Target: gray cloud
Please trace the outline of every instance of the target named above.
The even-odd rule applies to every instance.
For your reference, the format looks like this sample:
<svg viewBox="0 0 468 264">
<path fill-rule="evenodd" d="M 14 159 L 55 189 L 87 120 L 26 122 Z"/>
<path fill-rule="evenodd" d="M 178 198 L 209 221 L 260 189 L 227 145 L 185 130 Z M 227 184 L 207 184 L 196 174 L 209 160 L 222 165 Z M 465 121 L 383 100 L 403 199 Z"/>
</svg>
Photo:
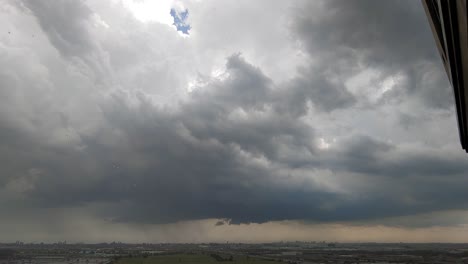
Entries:
<svg viewBox="0 0 468 264">
<path fill-rule="evenodd" d="M 71 1 L 67 0 L 53 1 L 48 0 L 46 1 L 23 1 L 24 5 L 33 12 L 39 23 L 51 42 L 57 49 L 62 54 L 66 56 L 74 56 L 81 55 L 90 51 L 94 45 L 89 32 L 89 22 L 92 12 L 86 4 L 80 1 Z"/>
<path fill-rule="evenodd" d="M 30 200 L 42 206 L 66 207 L 95 202 L 115 204 L 104 211 L 105 216 L 121 221 L 160 223 L 207 218 L 230 218 L 232 223 L 260 222 L 291 219 L 310 219 L 318 221 L 345 221 L 394 216 L 437 209 L 464 208 L 464 188 L 468 183 L 460 177 L 468 168 L 462 159 L 417 151 L 413 153 L 365 136 L 352 136 L 331 149 L 318 153 L 314 144 L 313 129 L 288 115 L 282 117 L 275 112 L 265 110 L 255 117 L 255 104 L 262 105 L 269 101 L 237 98 L 232 93 L 253 79 L 257 89 L 269 83 L 262 73 L 236 56 L 227 60 L 229 79 L 215 81 L 201 88 L 175 112 L 157 108 L 142 94 L 138 94 L 136 108 L 130 105 L 131 98 L 125 93 L 115 93 L 101 107 L 105 122 L 98 133 L 91 137 L 82 136 L 83 150 L 59 150 L 47 147 L 40 149 L 43 162 L 32 156 L 41 175 L 34 179 L 33 188 L 24 191 Z M 290 176 L 305 167 L 309 170 L 304 173 L 313 175 L 317 169 L 330 170 L 345 177 L 351 172 L 366 175 L 366 179 L 377 185 L 367 189 L 368 194 L 350 194 L 336 192 L 309 181 L 305 187 L 296 186 L 297 176 Z M 457 187 L 446 184 L 455 200 L 443 196 L 438 178 L 430 175 L 450 177 L 457 182 Z M 407 189 L 406 185 L 415 183 L 426 177 L 416 190 Z M 288 153 L 303 153 L 298 160 Z M 244 114 L 235 116 L 239 108 L 244 109 Z M 222 100 L 228 95 L 233 98 L 232 102 Z M 230 68 L 232 60 L 236 60 L 236 68 Z M 25 161 L 21 156 L 17 160 Z"/>
<path fill-rule="evenodd" d="M 397 74 L 402 74 L 406 80 L 399 84 L 393 96 L 413 96 L 430 107 L 447 108 L 453 106 L 452 95 L 437 51 L 423 10 L 417 1 L 382 1 L 358 0 L 356 1 L 323 1 L 319 6 L 310 3 L 308 8 L 303 8 L 296 10 L 298 14 L 292 25 L 298 38 L 311 57 L 320 60 L 319 68 L 330 71 L 336 72 L 342 76 L 355 73 L 365 67 L 369 67 L 383 72 L 382 78 Z"/>
<path fill-rule="evenodd" d="M 184 42 L 162 25 L 141 25 L 125 16 L 125 23 L 115 31 L 111 24 L 107 32 L 93 24 L 96 17 L 92 8 L 81 2 L 25 2 L 28 11 L 18 11 L 18 17 L 29 23 L 34 20 L 43 32 L 35 44 L 46 47 L 37 51 L 26 45 L 23 52 L 5 44 L 0 55 L 2 66 L 0 84 L 0 156 L 3 164 L 0 179 L 1 208 L 86 208 L 102 219 L 128 223 L 169 223 L 187 220 L 210 219 L 227 219 L 215 224 L 262 223 L 272 221 L 295 219 L 321 222 L 378 221 L 383 218 L 429 213 L 436 210 L 465 210 L 468 164 L 451 140 L 457 138 L 430 125 L 454 121 L 444 75 L 427 25 L 420 7 L 411 2 L 338 1 L 308 4 L 288 13 L 293 39 L 299 41 L 308 58 L 280 83 L 264 69 L 241 53 L 228 53 L 220 75 L 206 70 L 199 73 L 191 91 L 178 94 L 197 67 L 211 68 L 203 63 L 204 47 L 190 46 L 191 41 L 200 41 L 196 38 L 198 21 L 193 26 L 193 38 Z M 394 88 L 373 104 L 348 87 L 347 80 L 369 68 L 379 71 L 376 84 L 398 73 L 404 77 Z M 390 124 L 392 140 L 374 131 L 383 118 Z M 146 38 L 130 38 L 133 27 L 143 32 L 146 26 L 156 32 Z M 426 143 L 419 137 L 423 132 L 431 142 Z M 266 44 L 264 56 L 274 53 Z M 162 43 L 159 33 L 164 34 L 167 45 Z M 416 128 L 424 126 L 425 132 Z"/>
<path fill-rule="evenodd" d="M 317 110 L 328 112 L 338 109 L 344 109 L 352 106 L 356 101 L 354 97 L 345 87 L 342 82 L 335 82 L 326 77 L 322 72 L 309 69 L 304 69 L 299 71 L 298 76 L 292 80 L 288 87 L 275 95 L 276 99 L 274 103 L 279 111 L 289 113 L 295 115 L 304 115 L 307 113 L 309 106 L 308 104 L 310 101 Z"/>
</svg>

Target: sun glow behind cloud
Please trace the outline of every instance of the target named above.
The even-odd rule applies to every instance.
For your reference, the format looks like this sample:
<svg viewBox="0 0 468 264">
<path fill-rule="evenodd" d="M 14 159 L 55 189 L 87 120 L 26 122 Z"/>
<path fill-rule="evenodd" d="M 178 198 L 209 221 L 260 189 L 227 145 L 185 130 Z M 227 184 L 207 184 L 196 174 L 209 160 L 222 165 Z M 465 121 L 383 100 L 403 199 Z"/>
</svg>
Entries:
<svg viewBox="0 0 468 264">
<path fill-rule="evenodd" d="M 156 22 L 172 26 L 174 21 L 170 13 L 171 9 L 179 10 L 183 8 L 181 2 L 173 0 L 156 0 L 158 1 L 150 0 L 139 0 L 141 1 L 133 0 L 122 0 L 122 3 L 139 21 L 147 23 L 150 22 Z"/>
</svg>

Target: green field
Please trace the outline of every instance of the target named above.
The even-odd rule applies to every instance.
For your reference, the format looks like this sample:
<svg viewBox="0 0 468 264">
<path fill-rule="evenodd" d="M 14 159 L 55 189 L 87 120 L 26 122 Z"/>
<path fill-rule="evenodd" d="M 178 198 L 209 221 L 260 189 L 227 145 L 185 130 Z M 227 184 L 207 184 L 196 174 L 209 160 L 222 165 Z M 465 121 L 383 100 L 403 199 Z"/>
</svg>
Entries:
<svg viewBox="0 0 468 264">
<path fill-rule="evenodd" d="M 174 264 L 178 263 L 185 264 L 235 264 L 245 264 L 249 263 L 258 264 L 272 264 L 276 262 L 249 257 L 241 256 L 233 256 L 233 261 L 218 261 L 208 255 L 196 254 L 178 254 L 176 255 L 172 255 L 150 256 L 145 258 L 141 257 L 127 258 L 123 258 L 118 261 L 117 264 Z"/>
</svg>

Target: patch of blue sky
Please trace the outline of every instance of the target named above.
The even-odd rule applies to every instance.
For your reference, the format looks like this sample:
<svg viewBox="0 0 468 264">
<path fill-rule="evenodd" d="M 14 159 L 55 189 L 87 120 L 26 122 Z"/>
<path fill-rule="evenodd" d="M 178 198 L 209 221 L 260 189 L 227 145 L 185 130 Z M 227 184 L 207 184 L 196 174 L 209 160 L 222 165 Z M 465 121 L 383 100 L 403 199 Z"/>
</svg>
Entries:
<svg viewBox="0 0 468 264">
<path fill-rule="evenodd" d="M 187 23 L 186 19 L 187 20 L 189 12 L 188 9 L 187 9 L 183 11 L 178 11 L 173 8 L 170 11 L 170 15 L 174 18 L 174 22 L 173 25 L 175 25 L 178 31 L 182 32 L 184 34 L 189 35 L 189 31 L 191 28 L 191 26 Z"/>
</svg>

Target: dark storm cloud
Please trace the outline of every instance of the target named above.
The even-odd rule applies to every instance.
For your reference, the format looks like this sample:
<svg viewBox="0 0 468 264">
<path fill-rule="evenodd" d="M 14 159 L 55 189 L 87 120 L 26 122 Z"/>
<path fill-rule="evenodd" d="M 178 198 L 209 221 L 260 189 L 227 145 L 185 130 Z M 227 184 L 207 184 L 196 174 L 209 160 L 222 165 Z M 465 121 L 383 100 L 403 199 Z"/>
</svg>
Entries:
<svg viewBox="0 0 468 264">
<path fill-rule="evenodd" d="M 265 117 L 229 118 L 238 107 L 249 108 L 252 104 L 249 97 L 245 100 L 232 98 L 235 104 L 219 103 L 226 96 L 251 81 L 258 86 L 266 85 L 269 81 L 262 78 L 261 72 L 252 70 L 252 66 L 235 56 L 227 61 L 229 78 L 221 83 L 215 82 L 212 87 L 204 87 L 206 92 L 195 93 L 193 98 L 177 112 L 173 113 L 154 107 L 143 94 L 138 95 L 138 108 L 128 106 L 129 96 L 124 93 L 114 94 L 102 108 L 106 122 L 103 131 L 91 138 L 82 136 L 85 149 L 58 153 L 52 149 L 45 149 L 43 155 L 50 152 L 51 163 L 43 164 L 47 169 L 35 185 L 35 189 L 29 193 L 33 199 L 47 206 L 70 206 L 92 201 L 130 202 L 129 211 L 115 217 L 128 220 L 165 222 L 226 216 L 237 221 L 247 221 L 250 214 L 259 221 L 268 221 L 267 216 L 254 213 L 258 203 L 255 199 L 267 200 L 273 189 L 281 188 L 269 182 L 270 169 L 250 163 L 249 159 L 266 157 L 272 160 L 282 160 L 280 149 L 310 153 L 313 149 L 311 129 L 301 122 L 264 113 Z M 104 140 L 116 141 L 109 145 L 101 144 Z M 232 60 L 236 61 L 236 67 L 231 69 Z M 238 200 L 238 196 L 245 196 L 246 200 Z M 247 215 L 241 215 L 244 209 L 248 210 Z M 212 91 L 220 86 L 223 91 Z M 76 169 L 70 162 L 79 165 Z M 95 168 L 87 173 L 86 168 Z M 200 96 L 209 100 L 199 100 Z M 91 162 L 87 157 L 95 159 Z M 67 178 L 62 177 L 67 172 Z"/>
<path fill-rule="evenodd" d="M 234 91 L 245 88 L 246 84 L 256 84 L 251 93 L 265 93 L 270 82 L 259 70 L 244 61 L 238 55 L 227 60 L 228 78 L 224 80 L 214 80 L 198 90 L 177 112 L 153 106 L 149 98 L 142 94 L 136 95 L 137 105 L 132 107 L 130 94 L 122 92 L 116 93 L 101 106 L 105 119 L 100 131 L 92 137 L 83 137 L 84 150 L 62 150 L 32 145 L 28 146 L 39 151 L 24 167 L 33 166 L 41 168 L 41 175 L 34 179 L 34 188 L 25 192 L 29 199 L 40 206 L 65 207 L 95 202 L 110 203 L 109 208 L 99 213 L 118 221 L 159 223 L 208 218 L 229 218 L 232 224 L 291 219 L 307 219 L 319 221 L 343 221 L 373 219 L 441 209 L 466 208 L 464 187 L 468 186 L 468 182 L 460 176 L 468 170 L 468 165 L 458 158 L 436 154 L 412 153 L 366 136 L 353 136 L 331 149 L 318 153 L 313 145 L 314 139 L 312 129 L 297 119 L 266 111 L 262 112 L 263 117 L 252 116 L 257 109 L 252 106 L 268 104 L 268 100 L 236 97 Z M 372 193 L 360 194 L 356 197 L 322 188 L 313 182 L 301 188 L 295 184 L 296 179 L 288 174 L 302 168 L 296 164 L 301 163 L 312 173 L 318 169 L 326 169 L 338 174 L 358 173 L 372 177 L 374 183 L 379 184 Z M 458 184 L 443 184 L 446 189 L 440 190 L 441 182 L 432 174 L 449 177 Z M 239 108 L 244 109 L 245 116 L 231 117 Z M 28 160 L 13 151 L 12 156 L 21 161 Z M 289 153 L 303 153 L 298 161 Z M 419 184 L 417 189 L 406 188 L 410 184 Z M 411 203 L 396 196 L 412 199 Z M 226 101 L 227 95 L 233 98 L 231 102 Z M 444 195 L 449 188 L 451 195 Z"/>
<path fill-rule="evenodd" d="M 307 103 L 311 102 L 314 107 L 321 111 L 330 112 L 334 110 L 347 108 L 352 106 L 356 101 L 354 97 L 345 87 L 342 82 L 335 82 L 326 77 L 324 73 L 319 70 L 309 69 L 300 69 L 297 76 L 289 83 L 287 88 L 275 94 L 275 107 L 281 112 L 285 112 L 294 115 L 305 115 L 309 107 Z"/>
<path fill-rule="evenodd" d="M 428 93 L 444 83 L 436 66 L 438 58 L 421 9 L 412 2 L 394 1 L 326 1 L 318 14 L 311 15 L 312 7 L 302 9 L 293 20 L 295 32 L 314 63 L 301 68 L 285 83 L 277 84 L 252 62 L 246 62 L 239 53 L 227 58 L 224 74 L 217 77 L 201 75 L 202 83 L 172 108 L 156 104 L 154 97 L 135 88 L 127 89 L 119 87 L 94 97 L 100 87 L 90 78 L 60 80 L 60 74 L 25 69 L 13 64 L 0 80 L 1 98 L 7 98 L 0 107 L 9 109 L 0 113 L 0 156 L 4 162 L 0 179 L 1 186 L 16 204 L 38 208 L 71 208 L 99 204 L 96 214 L 115 221 L 145 223 L 163 223 L 207 218 L 230 219 L 223 222 L 232 224 L 294 219 L 317 221 L 358 221 L 452 209 L 467 209 L 468 163 L 458 152 L 422 145 L 408 146 L 383 140 L 377 135 L 366 135 L 351 131 L 327 147 L 319 147 L 320 135 L 316 132 L 330 122 L 340 122 L 334 114 L 355 108 L 360 99 L 347 90 L 344 80 L 358 72 L 361 63 L 381 70 L 385 76 L 401 72 L 408 78 L 391 97 L 406 94 L 423 98 L 424 103 L 431 108 L 449 107 L 450 103 L 444 92 Z M 83 59 L 94 69 L 93 59 L 106 56 L 88 56 L 89 52 L 100 53 L 88 30 L 92 14 L 81 1 L 30 1 L 25 4 L 37 20 L 49 40 L 65 60 Z M 17 98 L 16 90 L 32 95 L 32 99 Z M 323 123 L 308 119 L 309 109 L 313 117 L 326 117 Z M 56 88 L 33 93 L 35 88 L 48 85 Z M 88 85 L 87 89 L 78 96 L 72 92 Z M 36 63 L 30 59 L 19 56 L 24 62 Z M 62 95 L 60 88 L 73 87 Z M 354 114 L 348 114 L 346 120 L 355 118 Z M 80 105 L 77 110 L 68 106 Z"/>
<path fill-rule="evenodd" d="M 305 47 L 314 55 L 317 49 L 325 53 L 325 56 L 332 56 L 337 59 L 341 54 L 338 52 L 353 53 L 352 49 L 358 51 L 360 55 L 364 56 L 367 62 L 379 64 L 384 63 L 397 67 L 407 63 L 412 59 L 437 58 L 438 54 L 433 53 L 434 47 L 426 43 L 434 42 L 427 29 L 427 20 L 419 3 L 415 1 L 383 1 L 357 0 L 355 1 L 323 1 L 318 10 L 308 9 L 302 9 L 295 22 L 295 26 L 304 42 Z M 307 14 L 313 12 L 313 16 Z"/>
<path fill-rule="evenodd" d="M 349 171 L 373 175 L 382 175 L 390 177 L 398 177 L 402 178 L 414 175 L 424 175 L 428 177 L 435 175 L 460 175 L 464 173 L 468 170 L 468 164 L 463 157 L 456 155 L 447 155 L 443 153 L 428 152 L 424 150 L 399 149 L 389 143 L 376 140 L 368 136 L 360 136 L 350 137 L 342 141 L 340 146 L 323 155 L 326 156 L 326 160 L 321 161 L 320 166 L 330 167 L 345 171 Z"/>
<path fill-rule="evenodd" d="M 226 63 L 227 75 L 226 80 L 222 82 L 214 82 L 210 83 L 211 89 L 204 89 L 199 92 L 195 89 L 194 96 L 197 104 L 202 107 L 214 112 L 221 111 L 221 113 L 236 107 L 240 107 L 247 110 L 256 109 L 260 109 L 266 106 L 268 98 L 271 96 L 271 87 L 272 83 L 270 79 L 266 76 L 257 68 L 247 63 L 242 59 L 241 54 L 237 54 L 228 58 Z M 212 107 L 202 106 L 209 103 Z M 210 100 L 214 98 L 216 100 Z"/>
<path fill-rule="evenodd" d="M 337 72 L 342 76 L 355 73 L 362 67 L 369 67 L 383 71 L 383 78 L 396 74 L 404 74 L 406 80 L 398 86 L 404 91 L 403 95 L 396 92 L 395 96 L 413 96 L 430 107 L 447 108 L 453 105 L 452 95 L 447 81 L 442 69 L 441 59 L 435 46 L 424 11 L 418 1 L 387 1 L 357 0 L 355 1 L 323 1 L 319 7 L 310 3 L 308 8 L 297 10 L 297 17 L 293 23 L 293 27 L 299 40 L 312 57 L 321 61 L 319 67 L 327 71 Z"/>
</svg>

